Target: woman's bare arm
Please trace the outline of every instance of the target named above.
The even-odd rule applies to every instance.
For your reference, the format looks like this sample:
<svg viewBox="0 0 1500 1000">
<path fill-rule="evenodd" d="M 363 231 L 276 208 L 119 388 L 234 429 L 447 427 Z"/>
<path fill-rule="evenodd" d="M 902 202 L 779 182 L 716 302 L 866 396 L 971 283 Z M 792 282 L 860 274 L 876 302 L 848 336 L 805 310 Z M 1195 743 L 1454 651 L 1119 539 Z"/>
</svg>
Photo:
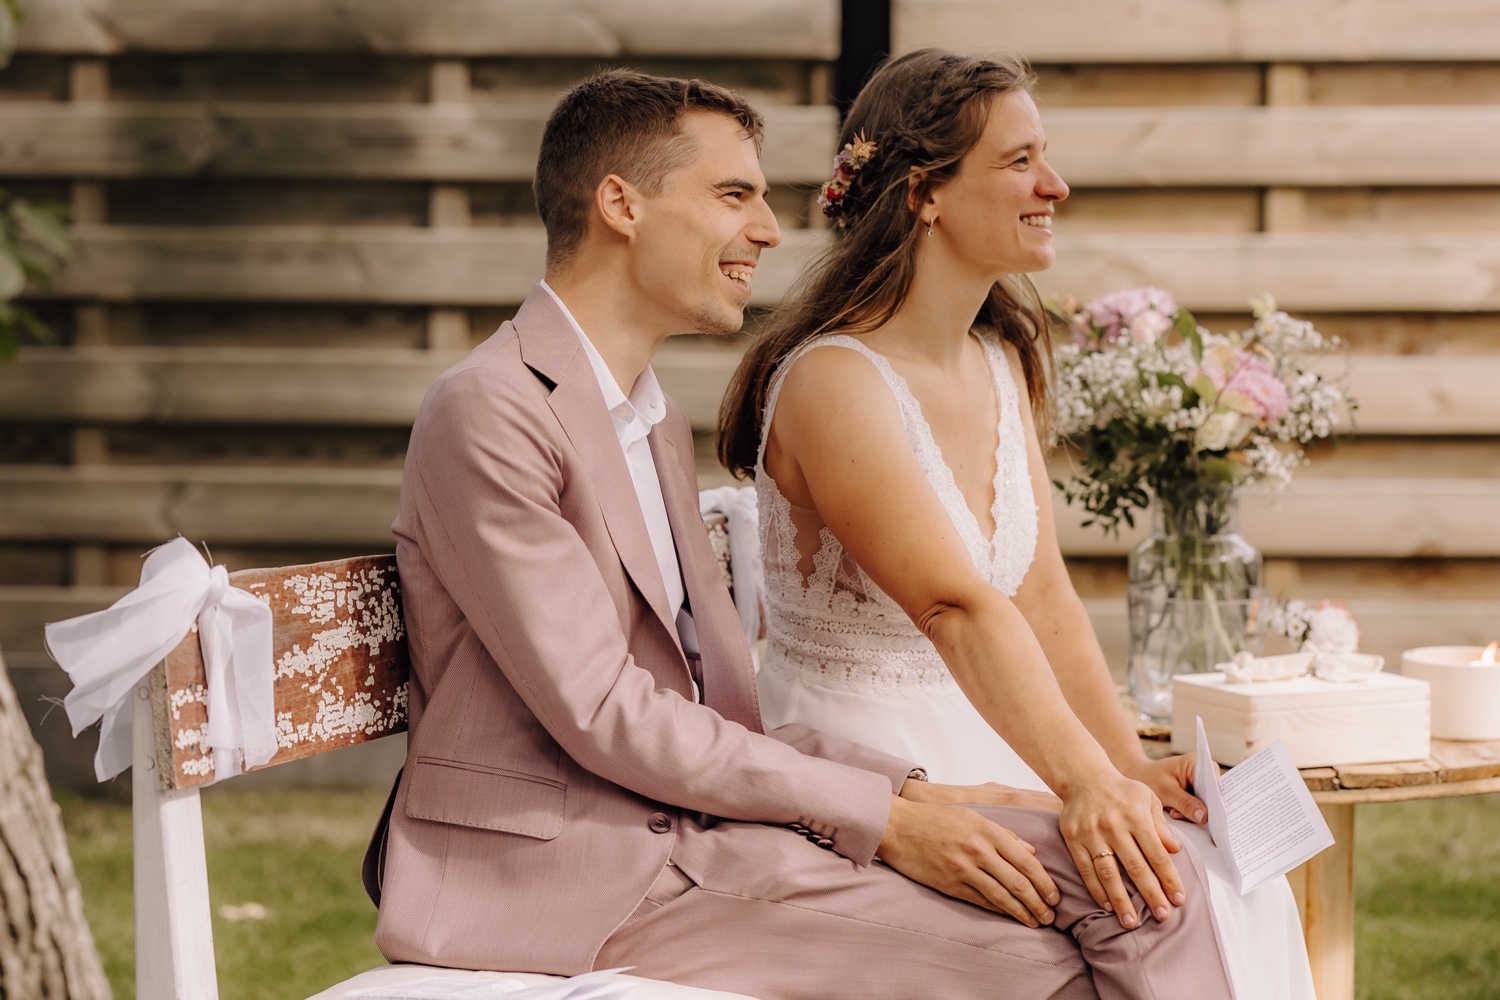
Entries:
<svg viewBox="0 0 1500 1000">
<path fill-rule="evenodd" d="M 1143 752 L 1134 727 L 1119 698 L 1095 630 L 1067 572 L 1058 541 L 1050 480 L 1029 407 L 1020 407 L 1027 440 L 1028 468 L 1038 509 L 1038 536 L 1035 558 L 1014 600 L 1039 642 L 1071 708 L 1122 773 L 1146 782 L 1176 813 L 1203 822 L 1206 818 L 1201 802 L 1186 792 L 1185 781 L 1160 780 L 1160 774 L 1182 769 L 1181 765 L 1149 761 Z M 1006 350 L 1018 385 L 1023 384 L 1019 376 L 1019 362 Z"/>
<path fill-rule="evenodd" d="M 1155 796 L 1145 786 L 1123 777 L 1068 704 L 1042 648 L 1019 609 L 978 573 L 954 526 L 911 451 L 894 397 L 873 364 L 854 351 L 824 348 L 803 356 L 787 376 L 769 432 L 767 468 L 785 496 L 796 505 L 814 507 L 845 549 L 878 586 L 893 598 L 932 641 L 973 705 L 1065 801 L 1060 823 L 1082 873 L 1099 901 L 1111 900 L 1126 920 L 1130 905 L 1119 886 L 1101 886 L 1091 858 L 1107 848 L 1113 851 L 1159 916 L 1183 891 L 1168 853 L 1178 848 L 1166 828 Z M 1102 865 L 1102 878 L 1119 880 L 1113 865 Z"/>
</svg>

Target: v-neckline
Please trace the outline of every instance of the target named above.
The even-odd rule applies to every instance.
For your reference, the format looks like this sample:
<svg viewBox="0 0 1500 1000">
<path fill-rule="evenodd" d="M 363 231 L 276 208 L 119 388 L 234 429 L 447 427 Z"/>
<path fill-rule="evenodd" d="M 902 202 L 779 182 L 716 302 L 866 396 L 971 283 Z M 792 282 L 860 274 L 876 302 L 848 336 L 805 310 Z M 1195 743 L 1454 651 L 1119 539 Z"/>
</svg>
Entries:
<svg viewBox="0 0 1500 1000">
<path fill-rule="evenodd" d="M 986 536 L 980 522 L 957 483 L 956 477 L 933 433 L 917 398 L 904 376 L 896 370 L 887 356 L 862 344 L 868 350 L 882 361 L 899 387 L 903 396 L 911 403 L 925 445 L 930 447 L 938 466 L 937 473 L 945 482 L 933 485 L 938 489 L 940 501 L 947 487 L 976 539 L 981 543 L 981 550 L 987 569 L 996 559 L 996 542 L 1000 528 L 999 508 L 1002 498 L 1002 450 L 1004 446 L 1005 399 L 991 346 L 980 336 L 971 332 L 971 336 L 978 342 L 988 370 L 996 404 L 996 445 L 991 455 L 994 467 L 990 482 L 992 493 L 990 508 L 993 530 Z M 952 520 L 956 515 L 948 503 L 944 503 Z M 965 525 L 955 523 L 961 534 Z"/>
</svg>

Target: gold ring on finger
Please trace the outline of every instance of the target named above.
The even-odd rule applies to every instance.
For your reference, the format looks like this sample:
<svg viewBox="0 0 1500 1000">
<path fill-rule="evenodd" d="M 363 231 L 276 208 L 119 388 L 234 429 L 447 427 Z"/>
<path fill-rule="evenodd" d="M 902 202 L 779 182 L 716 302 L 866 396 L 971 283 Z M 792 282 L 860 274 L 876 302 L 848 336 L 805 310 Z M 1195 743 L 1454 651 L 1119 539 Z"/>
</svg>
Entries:
<svg viewBox="0 0 1500 1000">
<path fill-rule="evenodd" d="M 1114 853 L 1110 848 L 1106 848 L 1101 851 L 1096 853 L 1091 853 L 1092 859 L 1096 861 L 1105 858 L 1114 857 Z"/>
</svg>

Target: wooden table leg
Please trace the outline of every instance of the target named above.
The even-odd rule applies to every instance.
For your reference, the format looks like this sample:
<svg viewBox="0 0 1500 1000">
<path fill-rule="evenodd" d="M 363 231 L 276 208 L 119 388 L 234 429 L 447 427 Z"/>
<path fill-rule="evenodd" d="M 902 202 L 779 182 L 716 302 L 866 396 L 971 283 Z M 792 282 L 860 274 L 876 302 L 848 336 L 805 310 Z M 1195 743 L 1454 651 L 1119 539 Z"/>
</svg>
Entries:
<svg viewBox="0 0 1500 1000">
<path fill-rule="evenodd" d="M 1318 1000 L 1353 1000 L 1355 955 L 1354 926 L 1354 888 L 1353 877 L 1355 805 L 1339 803 L 1319 806 L 1335 838 L 1335 844 L 1299 868 L 1303 878 L 1292 881 L 1303 883 L 1299 901 L 1302 905 L 1303 927 Z"/>
</svg>

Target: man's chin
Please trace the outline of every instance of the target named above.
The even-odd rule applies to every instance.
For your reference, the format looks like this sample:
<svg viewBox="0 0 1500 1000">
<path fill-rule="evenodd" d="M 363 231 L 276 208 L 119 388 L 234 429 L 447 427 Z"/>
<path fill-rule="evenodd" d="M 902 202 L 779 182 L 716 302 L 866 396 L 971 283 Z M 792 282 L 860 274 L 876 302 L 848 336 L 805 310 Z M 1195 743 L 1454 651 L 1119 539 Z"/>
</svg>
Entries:
<svg viewBox="0 0 1500 1000">
<path fill-rule="evenodd" d="M 694 332 L 705 335 L 716 336 L 727 336 L 738 332 L 744 325 L 744 305 L 732 306 L 704 307 L 694 314 Z"/>
</svg>

